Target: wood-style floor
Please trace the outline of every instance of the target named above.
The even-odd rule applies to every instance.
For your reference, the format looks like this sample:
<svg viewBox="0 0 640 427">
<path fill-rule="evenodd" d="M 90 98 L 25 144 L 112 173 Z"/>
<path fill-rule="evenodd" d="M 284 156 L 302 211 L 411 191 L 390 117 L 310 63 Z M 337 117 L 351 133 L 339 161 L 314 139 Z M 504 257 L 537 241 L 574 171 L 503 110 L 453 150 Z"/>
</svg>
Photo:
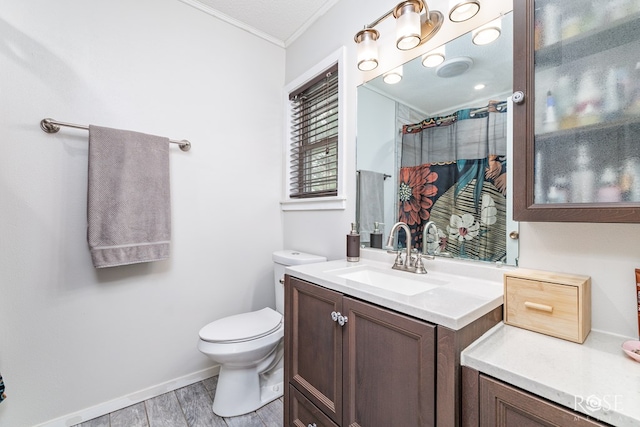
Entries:
<svg viewBox="0 0 640 427">
<path fill-rule="evenodd" d="M 217 384 L 218 376 L 210 378 L 128 407 L 77 425 L 74 427 L 283 427 L 283 405 L 282 398 L 276 400 L 252 413 L 237 417 L 225 418 L 220 417 L 212 412 L 212 401 Z"/>
</svg>

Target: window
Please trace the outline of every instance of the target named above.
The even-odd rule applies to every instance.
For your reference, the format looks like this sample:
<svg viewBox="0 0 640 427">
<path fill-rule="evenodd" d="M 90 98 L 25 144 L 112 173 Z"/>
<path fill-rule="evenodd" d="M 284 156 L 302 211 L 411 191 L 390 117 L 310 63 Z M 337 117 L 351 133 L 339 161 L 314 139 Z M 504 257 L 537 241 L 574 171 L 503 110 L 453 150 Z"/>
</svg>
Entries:
<svg viewBox="0 0 640 427">
<path fill-rule="evenodd" d="M 338 122 L 339 118 L 338 109 L 338 68 L 337 64 L 301 89 L 289 95 L 289 99 L 291 103 L 291 141 L 290 150 L 291 160 L 289 194 L 290 198 L 328 197 L 337 195 L 338 169 Z"/>
<path fill-rule="evenodd" d="M 285 151 L 286 161 L 286 188 L 285 199 L 282 203 L 283 210 L 332 209 L 345 209 L 342 169 L 344 162 L 344 145 L 341 141 L 344 109 L 342 68 L 340 64 L 345 52 L 343 48 L 285 88 L 287 114 Z"/>
</svg>

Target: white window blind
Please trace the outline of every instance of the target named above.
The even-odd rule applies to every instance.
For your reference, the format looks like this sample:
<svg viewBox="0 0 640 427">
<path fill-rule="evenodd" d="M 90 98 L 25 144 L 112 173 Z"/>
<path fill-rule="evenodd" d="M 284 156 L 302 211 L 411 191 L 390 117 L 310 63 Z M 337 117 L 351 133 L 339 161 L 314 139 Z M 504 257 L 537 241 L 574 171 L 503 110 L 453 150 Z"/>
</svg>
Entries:
<svg viewBox="0 0 640 427">
<path fill-rule="evenodd" d="M 336 64 L 302 87 L 289 94 L 291 118 L 290 171 L 290 198 L 306 198 L 336 196 L 338 188 L 338 140 L 339 96 L 338 65 Z"/>
</svg>

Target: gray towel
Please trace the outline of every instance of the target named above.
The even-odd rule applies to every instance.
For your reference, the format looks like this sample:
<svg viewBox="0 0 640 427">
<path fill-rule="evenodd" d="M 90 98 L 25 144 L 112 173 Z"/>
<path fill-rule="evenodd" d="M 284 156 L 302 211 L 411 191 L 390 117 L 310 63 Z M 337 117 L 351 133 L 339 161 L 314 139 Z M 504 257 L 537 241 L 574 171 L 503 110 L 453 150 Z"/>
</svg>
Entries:
<svg viewBox="0 0 640 427">
<path fill-rule="evenodd" d="M 88 224 L 87 236 L 94 267 L 99 268 L 160 260 L 169 258 L 170 236 L 170 222 L 169 139 L 146 134 L 90 125 L 89 132 L 88 210 L 87 208 Z"/>
<path fill-rule="evenodd" d="M 384 223 L 384 174 L 365 170 L 361 170 L 359 174 L 359 228 L 362 242 L 370 242 L 370 234 L 374 229 L 374 222 Z"/>
</svg>

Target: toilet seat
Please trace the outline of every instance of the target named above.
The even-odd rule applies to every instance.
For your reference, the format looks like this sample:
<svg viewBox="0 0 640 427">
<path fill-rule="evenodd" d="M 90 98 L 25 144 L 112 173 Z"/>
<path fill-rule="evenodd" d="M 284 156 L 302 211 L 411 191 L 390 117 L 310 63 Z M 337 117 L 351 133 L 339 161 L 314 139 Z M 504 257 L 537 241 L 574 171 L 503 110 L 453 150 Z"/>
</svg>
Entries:
<svg viewBox="0 0 640 427">
<path fill-rule="evenodd" d="M 282 315 L 276 311 L 268 307 L 256 311 L 229 316 L 210 323 L 203 327 L 199 332 L 200 339 L 207 342 L 216 343 L 236 343 L 254 340 L 268 335 L 276 331 L 281 327 L 283 320 Z"/>
</svg>

